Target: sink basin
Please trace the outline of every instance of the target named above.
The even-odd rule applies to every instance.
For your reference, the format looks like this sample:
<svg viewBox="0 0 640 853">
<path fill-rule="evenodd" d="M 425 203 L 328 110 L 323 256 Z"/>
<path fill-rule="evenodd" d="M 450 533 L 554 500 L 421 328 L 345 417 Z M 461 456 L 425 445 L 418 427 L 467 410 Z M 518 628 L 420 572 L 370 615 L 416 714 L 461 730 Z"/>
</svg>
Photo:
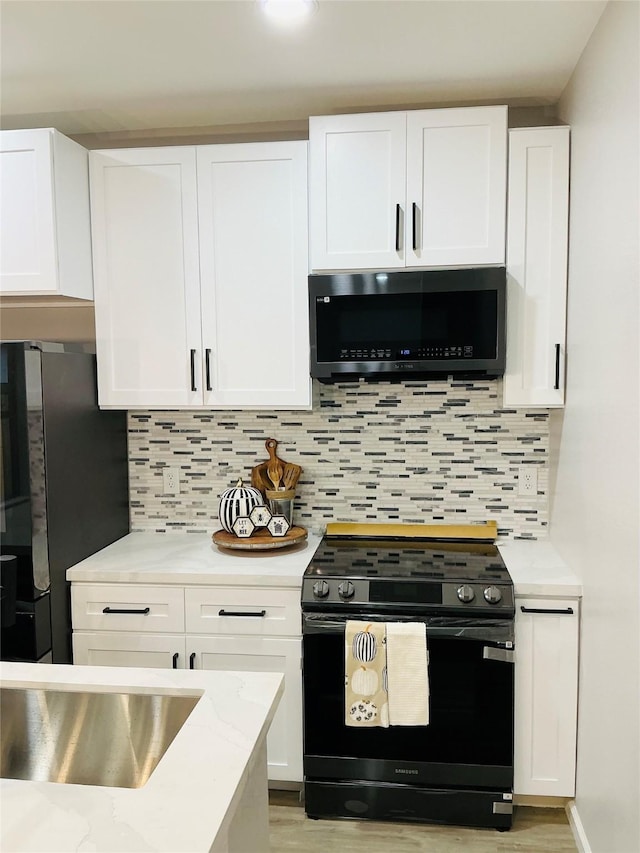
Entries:
<svg viewBox="0 0 640 853">
<path fill-rule="evenodd" d="M 145 784 L 195 706 L 199 697 L 155 694 L 79 692 L 39 688 L 13 688 L 1 687 L 0 692 L 0 739 L 1 743 L 0 776 L 4 778 L 129 788 L 139 788 Z"/>
</svg>

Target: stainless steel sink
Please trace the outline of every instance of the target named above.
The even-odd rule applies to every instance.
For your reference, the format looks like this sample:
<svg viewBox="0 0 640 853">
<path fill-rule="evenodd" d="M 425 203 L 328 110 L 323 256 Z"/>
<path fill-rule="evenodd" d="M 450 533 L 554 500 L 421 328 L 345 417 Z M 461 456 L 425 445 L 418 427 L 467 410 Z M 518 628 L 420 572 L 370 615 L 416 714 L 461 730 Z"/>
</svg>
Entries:
<svg viewBox="0 0 640 853">
<path fill-rule="evenodd" d="M 6 778 L 129 788 L 138 788 L 145 784 L 198 701 L 197 697 L 150 694 L 84 692 L 33 688 L 24 689 L 1 687 L 0 692 L 0 739 L 1 743 L 0 776 Z"/>
</svg>

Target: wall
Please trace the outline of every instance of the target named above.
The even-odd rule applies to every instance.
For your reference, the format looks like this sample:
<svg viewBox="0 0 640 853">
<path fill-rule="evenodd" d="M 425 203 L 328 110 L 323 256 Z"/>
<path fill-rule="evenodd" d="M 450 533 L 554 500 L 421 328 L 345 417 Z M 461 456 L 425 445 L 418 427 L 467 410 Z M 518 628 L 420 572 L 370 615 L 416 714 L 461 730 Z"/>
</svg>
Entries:
<svg viewBox="0 0 640 853">
<path fill-rule="evenodd" d="M 477 382 L 432 382 L 316 385 L 313 411 L 291 412 L 133 412 L 129 414 L 130 498 L 132 530 L 216 530 L 219 494 L 242 477 L 248 482 L 251 468 L 268 458 L 264 440 L 272 436 L 280 442 L 277 455 L 304 468 L 298 487 L 294 521 L 318 531 L 330 520 L 467 523 L 497 520 L 501 535 L 524 537 L 545 535 L 547 521 L 548 411 L 502 409 L 500 381 Z M 520 465 L 534 466 L 538 472 L 538 496 L 523 497 L 517 494 L 517 472 Z M 162 467 L 180 467 L 182 490 L 177 498 L 162 494 Z"/>
<path fill-rule="evenodd" d="M 571 194 L 566 407 L 563 415 L 552 415 L 552 433 L 557 464 L 550 527 L 552 541 L 582 579 L 584 594 L 582 613 L 576 816 L 584 844 L 595 853 L 636 853 L 640 849 L 639 808 L 639 558 L 638 325 L 639 267 L 638 252 L 639 172 L 639 5 L 635 2 L 609 3 L 561 98 L 559 116 L 572 126 Z"/>
<path fill-rule="evenodd" d="M 67 305 L 56 304 L 48 304 L 43 300 L 34 299 L 32 304 L 12 297 L 0 300 L 0 337 L 4 340 L 39 340 L 69 342 L 95 342 L 95 324 L 93 303 L 72 302 Z"/>
</svg>

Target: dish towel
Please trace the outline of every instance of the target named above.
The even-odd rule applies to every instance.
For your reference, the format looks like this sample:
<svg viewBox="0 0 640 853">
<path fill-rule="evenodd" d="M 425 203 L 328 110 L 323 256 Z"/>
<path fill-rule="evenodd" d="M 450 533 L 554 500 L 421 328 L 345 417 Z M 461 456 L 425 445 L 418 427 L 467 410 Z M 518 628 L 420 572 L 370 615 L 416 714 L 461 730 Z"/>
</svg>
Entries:
<svg viewBox="0 0 640 853">
<path fill-rule="evenodd" d="M 348 620 L 346 624 L 345 633 L 345 725 L 355 727 L 389 727 L 388 699 L 386 687 L 386 634 L 385 623 Z"/>
<path fill-rule="evenodd" d="M 426 629 L 425 623 L 392 623 L 386 623 L 386 646 L 388 693 L 388 715 L 390 725 L 414 726 L 429 725 L 429 700 L 428 659 Z"/>
</svg>

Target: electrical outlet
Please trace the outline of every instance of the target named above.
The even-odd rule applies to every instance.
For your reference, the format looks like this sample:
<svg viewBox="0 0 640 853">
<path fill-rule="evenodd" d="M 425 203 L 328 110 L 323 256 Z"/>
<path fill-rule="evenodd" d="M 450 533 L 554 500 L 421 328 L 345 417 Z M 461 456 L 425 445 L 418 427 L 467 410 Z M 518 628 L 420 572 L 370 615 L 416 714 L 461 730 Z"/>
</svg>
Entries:
<svg viewBox="0 0 640 853">
<path fill-rule="evenodd" d="M 163 468 L 163 493 L 169 495 L 176 495 L 180 493 L 180 474 L 178 468 Z"/>
<path fill-rule="evenodd" d="M 530 465 L 524 465 L 519 467 L 518 472 L 518 494 L 522 496 L 537 495 L 537 467 Z"/>
</svg>

